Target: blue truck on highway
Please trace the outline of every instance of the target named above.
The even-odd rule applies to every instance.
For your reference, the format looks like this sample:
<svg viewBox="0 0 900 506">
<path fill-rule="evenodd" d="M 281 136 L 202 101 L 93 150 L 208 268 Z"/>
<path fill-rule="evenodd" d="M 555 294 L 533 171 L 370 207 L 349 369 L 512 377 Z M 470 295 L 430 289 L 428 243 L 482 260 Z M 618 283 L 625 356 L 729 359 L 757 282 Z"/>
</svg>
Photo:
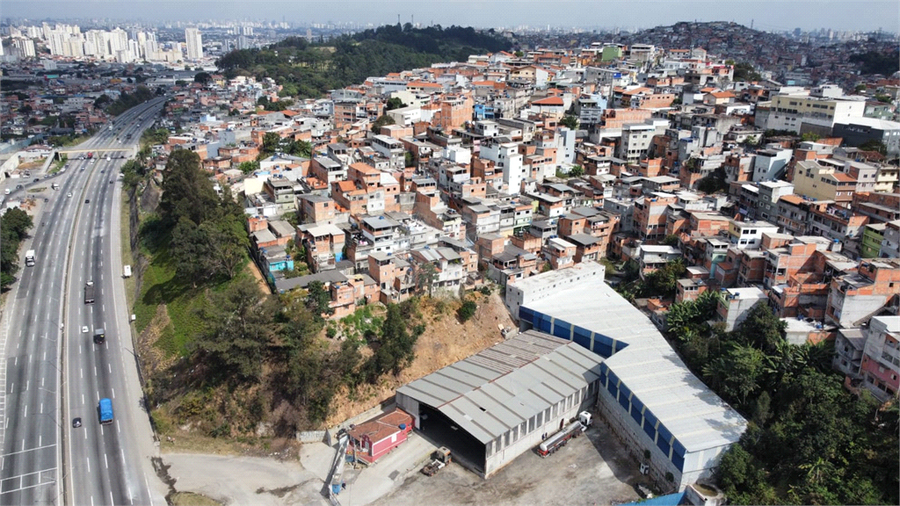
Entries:
<svg viewBox="0 0 900 506">
<path fill-rule="evenodd" d="M 100 424 L 108 424 L 112 423 L 114 418 L 112 404 L 110 398 L 102 398 L 99 402 L 99 406 Z"/>
</svg>

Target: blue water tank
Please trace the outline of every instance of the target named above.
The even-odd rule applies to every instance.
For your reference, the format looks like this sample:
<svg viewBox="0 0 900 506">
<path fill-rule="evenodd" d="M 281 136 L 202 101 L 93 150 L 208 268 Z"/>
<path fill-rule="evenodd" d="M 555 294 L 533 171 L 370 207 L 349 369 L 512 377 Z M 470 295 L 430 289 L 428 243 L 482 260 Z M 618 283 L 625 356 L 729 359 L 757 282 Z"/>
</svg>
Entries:
<svg viewBox="0 0 900 506">
<path fill-rule="evenodd" d="M 399 429 L 401 430 L 405 430 L 406 429 L 406 425 L 407 424 L 403 423 L 399 425 Z"/>
</svg>

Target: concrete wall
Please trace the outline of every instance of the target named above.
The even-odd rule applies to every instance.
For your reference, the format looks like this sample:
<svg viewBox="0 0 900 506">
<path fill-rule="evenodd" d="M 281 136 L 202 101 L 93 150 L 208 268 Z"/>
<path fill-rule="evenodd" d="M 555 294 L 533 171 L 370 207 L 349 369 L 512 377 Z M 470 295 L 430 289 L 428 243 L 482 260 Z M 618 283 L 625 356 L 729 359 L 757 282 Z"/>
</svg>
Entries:
<svg viewBox="0 0 900 506">
<path fill-rule="evenodd" d="M 489 455 L 491 449 L 502 441 L 505 445 L 505 435 L 486 446 L 485 471 L 483 478 L 487 478 L 501 469 L 523 453 L 540 444 L 543 440 L 557 432 L 581 411 L 592 407 L 595 403 L 595 394 L 587 394 L 582 398 L 580 391 L 572 402 L 563 404 L 564 401 L 548 409 L 550 416 L 539 426 L 528 432 L 528 420 L 510 431 L 509 444 Z"/>
<path fill-rule="evenodd" d="M 684 468 L 685 472 L 680 471 L 674 464 L 633 420 L 621 407 L 606 388 L 601 387 L 598 399 L 599 413 L 608 424 L 612 432 L 623 441 L 636 460 L 650 464 L 650 477 L 664 490 L 675 486 L 680 492 L 690 484 L 705 478 L 711 478 L 722 454 L 729 446 L 713 448 L 704 451 L 685 454 Z M 671 472 L 674 478 L 673 482 L 668 482 L 665 478 L 666 472 Z M 645 459 L 643 453 L 645 449 L 650 451 L 650 459 Z"/>
</svg>

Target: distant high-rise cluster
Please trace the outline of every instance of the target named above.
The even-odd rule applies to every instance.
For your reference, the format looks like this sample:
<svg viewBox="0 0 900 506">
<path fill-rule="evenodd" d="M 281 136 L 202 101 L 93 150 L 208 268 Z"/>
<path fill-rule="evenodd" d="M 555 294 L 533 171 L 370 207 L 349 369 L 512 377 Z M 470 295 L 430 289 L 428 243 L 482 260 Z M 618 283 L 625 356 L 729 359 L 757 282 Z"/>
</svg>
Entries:
<svg viewBox="0 0 900 506">
<path fill-rule="evenodd" d="M 53 56 L 80 58 L 94 58 L 100 60 L 127 63 L 139 61 L 159 61 L 173 63 L 187 60 L 196 61 L 203 58 L 202 38 L 198 28 L 189 28 L 185 29 L 187 55 L 183 54 L 181 44 L 174 42 L 159 43 L 156 33 L 137 29 L 124 30 L 118 27 L 111 30 L 102 30 L 94 29 L 83 32 L 78 25 L 50 24 L 45 22 L 41 26 L 9 27 L 9 38 L 4 40 L 5 47 L 0 46 L 0 56 L 9 56 L 21 58 L 29 58 L 38 56 L 37 43 L 43 44 Z"/>
</svg>

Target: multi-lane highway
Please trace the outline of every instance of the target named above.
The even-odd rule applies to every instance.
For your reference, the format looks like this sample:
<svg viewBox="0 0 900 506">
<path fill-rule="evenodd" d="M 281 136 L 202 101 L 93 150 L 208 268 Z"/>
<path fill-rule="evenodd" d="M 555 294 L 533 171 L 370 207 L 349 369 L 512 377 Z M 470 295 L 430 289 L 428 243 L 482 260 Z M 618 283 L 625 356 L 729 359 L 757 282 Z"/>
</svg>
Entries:
<svg viewBox="0 0 900 506">
<path fill-rule="evenodd" d="M 30 185 L 33 189 L 43 183 L 48 200 L 37 213 L 30 248 L 36 251 L 36 265 L 24 268 L 8 296 L 0 328 L 0 356 L 5 357 L 5 370 L 0 371 L 2 451 L 0 458 L 0 504 L 163 504 L 163 500 L 150 484 L 152 469 L 146 457 L 153 451 L 148 418 L 142 410 L 124 292 L 119 231 L 121 182 L 117 177 L 123 160 L 102 158 L 103 149 L 133 146 L 161 108 L 162 97 L 126 112 L 112 125 L 78 148 L 96 150 L 94 160 L 72 160 L 66 173 L 53 178 L 60 190 L 50 191 L 50 179 Z M 113 423 L 100 426 L 97 407 L 100 398 L 111 398 L 115 417 Z M 84 285 L 92 280 L 97 295 L 94 304 L 84 304 Z M 93 330 L 104 328 L 107 342 L 99 346 L 92 343 Z M 73 427 L 73 418 L 81 418 L 81 427 Z"/>
</svg>

